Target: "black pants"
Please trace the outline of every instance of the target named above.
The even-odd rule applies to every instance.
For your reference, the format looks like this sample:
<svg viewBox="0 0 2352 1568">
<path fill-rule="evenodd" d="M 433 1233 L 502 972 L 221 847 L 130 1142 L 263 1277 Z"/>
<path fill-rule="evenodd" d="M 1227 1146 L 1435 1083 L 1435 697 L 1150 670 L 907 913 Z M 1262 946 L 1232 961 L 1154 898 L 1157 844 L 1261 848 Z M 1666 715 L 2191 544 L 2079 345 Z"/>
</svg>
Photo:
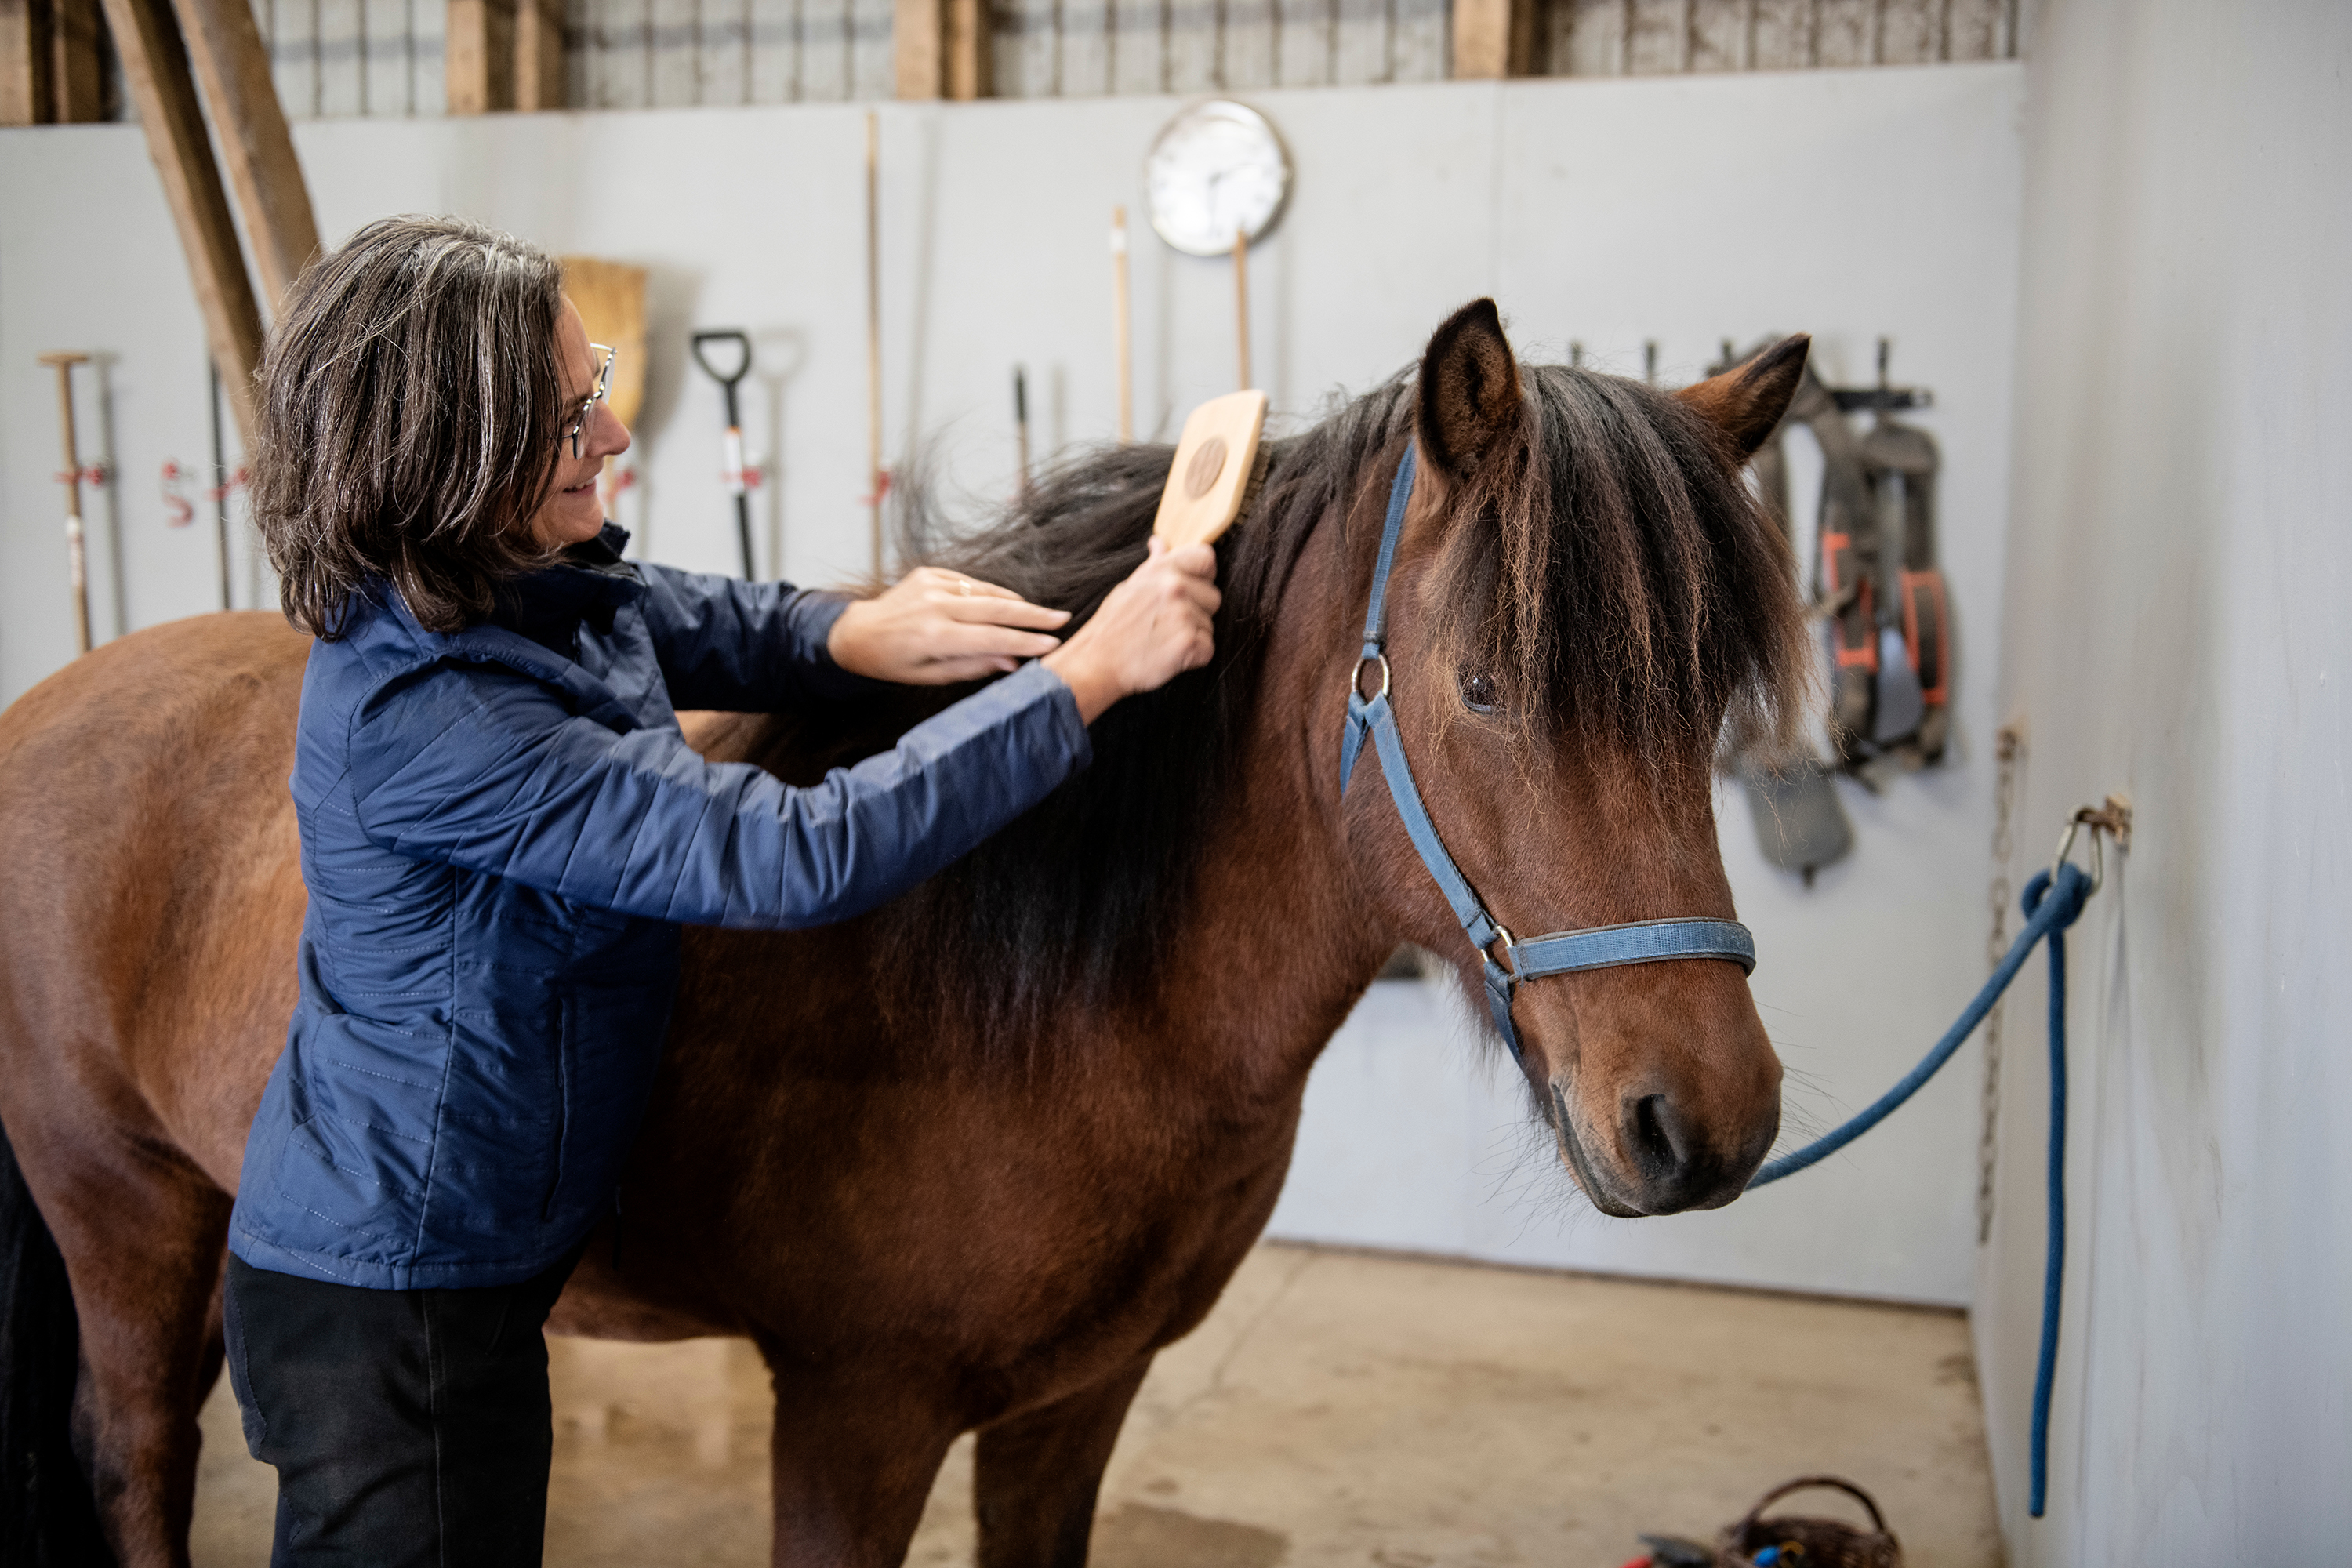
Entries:
<svg viewBox="0 0 2352 1568">
<path fill-rule="evenodd" d="M 530 1565 L 541 1562 L 552 1433 L 543 1324 L 579 1255 L 576 1251 L 538 1277 L 512 1286 L 474 1289 L 373 1290 L 254 1268 L 232 1256 L 226 1264 L 226 1358 L 250 1452 L 277 1468 L 280 1480 L 272 1565 L 457 1568 L 463 1564 Z"/>
</svg>

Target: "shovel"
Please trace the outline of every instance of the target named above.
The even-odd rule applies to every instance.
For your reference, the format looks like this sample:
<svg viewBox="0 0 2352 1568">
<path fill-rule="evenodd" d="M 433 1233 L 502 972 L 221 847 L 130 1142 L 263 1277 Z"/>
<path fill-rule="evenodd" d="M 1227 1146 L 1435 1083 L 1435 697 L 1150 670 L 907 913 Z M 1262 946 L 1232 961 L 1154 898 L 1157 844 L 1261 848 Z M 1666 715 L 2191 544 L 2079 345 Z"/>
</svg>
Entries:
<svg viewBox="0 0 2352 1568">
<path fill-rule="evenodd" d="M 720 384 L 724 397 L 727 426 L 724 440 L 724 484 L 734 500 L 744 579 L 755 579 L 751 510 L 744 468 L 737 390 L 751 365 L 751 344 L 747 333 L 738 330 L 717 330 L 695 332 L 690 340 L 693 355 L 700 368 Z M 737 355 L 732 372 L 720 369 L 706 352 L 706 345 L 731 344 Z"/>
<path fill-rule="evenodd" d="M 1801 757 L 1775 771 L 1750 764 L 1740 769 L 1761 851 L 1769 863 L 1780 868 L 1798 871 L 1810 888 L 1819 868 L 1842 858 L 1851 849 L 1853 836 L 1830 771 L 1814 758 Z"/>
</svg>

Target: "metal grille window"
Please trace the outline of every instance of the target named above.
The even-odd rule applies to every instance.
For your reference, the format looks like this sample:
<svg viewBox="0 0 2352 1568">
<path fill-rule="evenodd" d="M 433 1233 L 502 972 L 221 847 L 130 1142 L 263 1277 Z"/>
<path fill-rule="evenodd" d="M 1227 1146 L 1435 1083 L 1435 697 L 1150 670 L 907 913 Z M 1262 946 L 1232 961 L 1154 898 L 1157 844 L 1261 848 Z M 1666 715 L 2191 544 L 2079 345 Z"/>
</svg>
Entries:
<svg viewBox="0 0 2352 1568">
<path fill-rule="evenodd" d="M 998 96 L 1022 98 L 1198 91 L 1437 80 L 1446 76 L 1449 7 L 1444 0 L 1000 0 L 994 7 L 994 88 Z"/>
<path fill-rule="evenodd" d="M 1046 98 L 1440 80 L 1450 73 L 1455 0 L 989 0 L 992 92 L 1003 98 Z M 580 108 L 647 108 L 879 100 L 893 93 L 893 0 L 564 0 L 566 101 Z M 2018 0 L 1521 0 L 1535 5 L 1531 75 L 1591 77 L 1906 64 L 2011 58 L 2018 52 Z M 253 0 L 287 111 L 293 118 L 445 114 L 446 0 Z"/>
<path fill-rule="evenodd" d="M 2012 58 L 2016 52 L 2018 0 L 1549 0 L 1540 9 L 1538 74 L 1559 76 L 1612 76 L 1934 63 Z"/>
<path fill-rule="evenodd" d="M 445 0 L 253 0 L 257 21 L 271 53 L 273 71 L 280 100 L 289 119 L 435 116 L 446 113 Z"/>
</svg>

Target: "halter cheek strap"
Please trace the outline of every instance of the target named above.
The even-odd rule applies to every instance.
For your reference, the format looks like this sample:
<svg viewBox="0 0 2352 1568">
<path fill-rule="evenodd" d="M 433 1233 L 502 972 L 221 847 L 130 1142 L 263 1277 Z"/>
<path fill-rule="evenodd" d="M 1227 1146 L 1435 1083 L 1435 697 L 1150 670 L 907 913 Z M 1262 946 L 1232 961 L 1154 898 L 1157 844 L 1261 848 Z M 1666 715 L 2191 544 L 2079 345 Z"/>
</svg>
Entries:
<svg viewBox="0 0 2352 1568">
<path fill-rule="evenodd" d="M 1518 942 L 1495 920 L 1446 850 L 1414 782 L 1391 702 L 1391 672 L 1385 655 L 1385 596 L 1416 475 L 1416 447 L 1409 442 L 1393 480 L 1372 581 L 1362 647 L 1350 679 L 1341 760 L 1341 793 L 1343 798 L 1369 733 L 1393 803 L 1417 851 L 1481 959 L 1490 1015 L 1517 1061 L 1524 1058 L 1511 1016 L 1517 987 L 1525 981 L 1592 969 L 1694 958 L 1729 960 L 1751 973 L 1756 963 L 1752 935 L 1740 922 L 1709 919 L 1669 919 L 1556 932 Z M 1368 700 L 1362 691 L 1367 667 L 1378 667 L 1379 689 Z"/>
</svg>

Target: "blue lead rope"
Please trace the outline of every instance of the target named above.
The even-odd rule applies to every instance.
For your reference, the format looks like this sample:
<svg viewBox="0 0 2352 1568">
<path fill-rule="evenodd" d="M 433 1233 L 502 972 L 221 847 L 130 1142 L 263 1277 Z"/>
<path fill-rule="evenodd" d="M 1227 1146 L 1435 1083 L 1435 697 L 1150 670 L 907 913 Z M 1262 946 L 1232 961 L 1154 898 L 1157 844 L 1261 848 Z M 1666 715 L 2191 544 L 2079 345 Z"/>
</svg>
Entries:
<svg viewBox="0 0 2352 1568">
<path fill-rule="evenodd" d="M 1852 1142 L 1910 1099 L 1955 1054 L 2011 984 L 2037 944 L 2046 942 L 2049 949 L 2048 1031 L 2051 1095 L 2047 1184 L 2047 1244 L 2042 1310 L 2030 1449 L 2030 1516 L 2042 1518 L 2046 1500 L 2048 1428 L 2057 1348 L 2064 1260 L 2064 1163 L 2066 1105 L 2064 931 L 2076 921 L 2093 889 L 2093 878 L 2071 862 L 2060 862 L 2054 872 L 2038 872 L 2025 888 L 2021 903 L 2028 921 L 2011 948 L 1952 1026 L 1909 1073 L 1872 1105 L 1816 1142 L 1768 1163 L 1748 1184 L 1752 1190 L 1809 1167 Z"/>
</svg>

